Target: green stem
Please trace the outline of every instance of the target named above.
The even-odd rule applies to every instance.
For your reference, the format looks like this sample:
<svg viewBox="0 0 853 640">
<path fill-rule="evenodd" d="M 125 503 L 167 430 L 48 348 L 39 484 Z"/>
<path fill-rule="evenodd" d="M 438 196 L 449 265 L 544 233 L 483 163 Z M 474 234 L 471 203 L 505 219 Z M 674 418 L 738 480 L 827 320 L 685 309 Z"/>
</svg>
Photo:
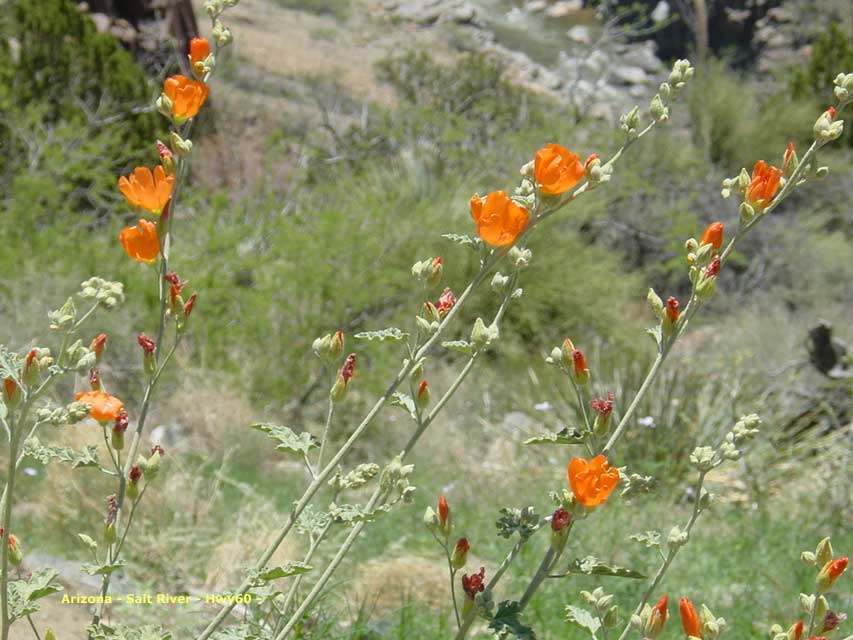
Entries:
<svg viewBox="0 0 853 640">
<path fill-rule="evenodd" d="M 317 466 L 318 469 L 322 469 L 322 465 L 334 412 L 335 408 L 335 403 L 330 396 L 327 415 L 322 435 L 320 450 L 318 455 Z M 333 382 L 330 375 L 330 378 L 327 390 L 331 389 Z"/>
<path fill-rule="evenodd" d="M 18 437 L 16 433 L 14 413 L 11 414 L 10 423 L 12 435 L 10 446 L 6 485 L 6 496 L 0 526 L 4 532 L 0 538 L 0 580 L 0 639 L 8 640 L 11 623 L 9 616 L 8 605 L 9 549 L 9 538 L 11 532 L 12 505 L 14 493 L 14 487 L 17 465 L 17 455 Z"/>
<path fill-rule="evenodd" d="M 678 553 L 680 546 L 674 546 L 669 548 L 667 554 L 640 601 L 634 611 L 635 615 L 639 615 L 643 608 L 659 585 L 668 569 Z M 706 472 L 700 472 L 698 480 L 696 484 L 697 488 L 695 498 L 694 507 L 688 522 L 685 528 L 685 532 L 689 535 L 701 512 L 700 506 L 702 490 Z M 631 629 L 630 619 L 619 636 L 619 640 L 625 640 Z"/>
</svg>

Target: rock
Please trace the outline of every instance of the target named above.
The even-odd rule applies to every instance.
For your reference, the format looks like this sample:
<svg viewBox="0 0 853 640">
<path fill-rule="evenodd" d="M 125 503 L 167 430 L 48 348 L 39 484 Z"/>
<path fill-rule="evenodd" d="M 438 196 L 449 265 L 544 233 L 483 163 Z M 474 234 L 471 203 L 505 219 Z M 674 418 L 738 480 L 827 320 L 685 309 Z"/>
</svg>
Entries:
<svg viewBox="0 0 853 640">
<path fill-rule="evenodd" d="M 660 0 L 650 14 L 650 17 L 654 23 L 659 23 L 668 19 L 671 13 L 670 5 L 664 0 Z"/>
<path fill-rule="evenodd" d="M 474 22 L 477 14 L 476 10 L 472 5 L 465 4 L 451 10 L 448 14 L 450 20 L 458 24 L 470 24 Z"/>
<path fill-rule="evenodd" d="M 637 84 L 646 84 L 649 80 L 648 74 L 640 67 L 614 64 L 611 68 L 612 75 L 621 83 L 630 85 Z"/>
<path fill-rule="evenodd" d="M 625 58 L 648 73 L 659 73 L 663 68 L 663 64 L 656 54 L 656 46 L 653 41 L 649 40 L 632 46 L 625 53 Z"/>
<path fill-rule="evenodd" d="M 582 25 L 576 25 L 567 30 L 566 35 L 571 40 L 588 46 L 592 44 L 592 36 L 589 27 Z"/>
<path fill-rule="evenodd" d="M 768 10 L 766 17 L 769 19 L 779 23 L 794 23 L 796 20 L 794 14 L 789 10 L 781 6 L 775 7 Z"/>
<path fill-rule="evenodd" d="M 583 9 L 583 5 L 582 0 L 561 0 L 547 9 L 546 13 L 548 17 L 555 18 L 561 18 L 566 17 Z"/>
<path fill-rule="evenodd" d="M 613 105 L 608 102 L 594 102 L 589 108 L 586 113 L 587 116 L 592 118 L 609 122 L 613 122 L 615 118 L 615 111 Z"/>
</svg>

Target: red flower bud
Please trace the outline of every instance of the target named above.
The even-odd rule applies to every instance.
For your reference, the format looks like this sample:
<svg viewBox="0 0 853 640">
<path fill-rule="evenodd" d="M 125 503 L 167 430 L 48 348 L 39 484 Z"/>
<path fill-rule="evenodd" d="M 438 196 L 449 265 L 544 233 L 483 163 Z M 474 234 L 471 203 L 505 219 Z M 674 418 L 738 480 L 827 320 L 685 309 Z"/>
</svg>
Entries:
<svg viewBox="0 0 853 640">
<path fill-rule="evenodd" d="M 128 428 L 129 423 L 129 419 L 128 415 L 126 411 L 122 409 L 116 418 L 114 423 L 113 432 L 117 434 L 123 434 Z"/>
<path fill-rule="evenodd" d="M 467 555 L 470 548 L 470 545 L 467 539 L 463 537 L 457 540 L 454 549 L 454 551 L 451 557 L 451 564 L 455 570 L 461 569 L 465 564 L 467 560 Z"/>
<path fill-rule="evenodd" d="M 714 222 L 709 225 L 702 234 L 699 245 L 711 244 L 715 251 L 720 249 L 722 245 L 724 236 L 724 225 L 720 222 Z"/>
<path fill-rule="evenodd" d="M 137 342 L 141 347 L 145 355 L 153 354 L 156 348 L 156 345 L 154 341 L 143 333 L 138 335 Z"/>
<path fill-rule="evenodd" d="M 355 372 L 356 362 L 356 354 L 352 353 L 347 356 L 347 357 L 340 371 L 340 374 L 343 379 L 345 384 L 348 384 L 349 381 L 353 376 Z"/>
<path fill-rule="evenodd" d="M 159 453 L 161 457 L 165 456 L 165 452 L 162 446 L 158 445 L 156 445 L 151 448 L 150 454 L 152 457 L 155 453 Z"/>
<path fill-rule="evenodd" d="M 456 302 L 456 298 L 450 288 L 445 288 L 438 300 L 435 307 L 441 317 L 445 316 L 453 307 Z"/>
<path fill-rule="evenodd" d="M 446 526 L 450 515 L 450 508 L 446 500 L 445 496 L 441 494 L 438 500 L 438 511 L 439 521 L 443 528 Z"/>
<path fill-rule="evenodd" d="M 672 324 L 675 324 L 678 320 L 680 313 L 680 303 L 675 297 L 671 296 L 666 300 L 666 313 L 667 317 Z"/>
<path fill-rule="evenodd" d="M 579 384 L 583 384 L 589 376 L 589 370 L 586 359 L 581 350 L 575 349 L 572 353 L 574 372 Z"/>
<path fill-rule="evenodd" d="M 721 267 L 721 261 L 719 256 L 715 256 L 705 269 L 705 275 L 710 278 L 711 277 L 715 277 L 719 274 Z"/>
<path fill-rule="evenodd" d="M 90 345 L 90 350 L 94 352 L 97 359 L 101 357 L 105 348 L 107 340 L 107 334 L 101 333 L 93 339 Z"/>
<path fill-rule="evenodd" d="M 143 473 L 139 466 L 135 465 L 131 468 L 129 475 L 129 481 L 133 484 L 137 484 L 142 477 Z"/>
<path fill-rule="evenodd" d="M 609 417 L 612 411 L 614 399 L 614 395 L 612 392 L 608 392 L 607 398 L 595 398 L 590 401 L 590 407 L 602 417 Z"/>
<path fill-rule="evenodd" d="M 683 628 L 686 635 L 690 637 L 702 638 L 701 629 L 701 623 L 692 602 L 687 598 L 681 598 L 679 602 L 679 606 Z"/>
<path fill-rule="evenodd" d="M 461 580 L 463 589 L 466 595 L 469 599 L 474 600 L 477 594 L 483 592 L 485 588 L 485 568 L 481 567 L 478 573 L 470 575 L 464 574 Z"/>
<path fill-rule="evenodd" d="M 568 511 L 561 507 L 554 511 L 552 515 L 551 524 L 552 531 L 559 532 L 565 529 L 570 524 L 572 517 Z"/>
<path fill-rule="evenodd" d="M 187 301 L 183 308 L 184 316 L 189 317 L 193 310 L 197 297 L 197 293 L 193 292 L 190 297 Z"/>
</svg>

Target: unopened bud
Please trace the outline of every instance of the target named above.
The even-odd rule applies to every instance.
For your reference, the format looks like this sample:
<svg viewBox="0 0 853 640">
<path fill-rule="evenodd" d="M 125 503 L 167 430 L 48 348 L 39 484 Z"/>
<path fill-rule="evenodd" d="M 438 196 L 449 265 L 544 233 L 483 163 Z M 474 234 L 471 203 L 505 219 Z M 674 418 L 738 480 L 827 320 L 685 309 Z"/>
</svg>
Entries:
<svg viewBox="0 0 853 640">
<path fill-rule="evenodd" d="M 430 399 L 430 392 L 428 382 L 424 379 L 420 384 L 416 396 L 416 402 L 418 407 L 422 410 L 428 406 Z"/>
<path fill-rule="evenodd" d="M 467 557 L 470 546 L 467 538 L 461 538 L 456 542 L 451 559 L 451 566 L 457 571 L 464 567 L 467 561 Z"/>
</svg>

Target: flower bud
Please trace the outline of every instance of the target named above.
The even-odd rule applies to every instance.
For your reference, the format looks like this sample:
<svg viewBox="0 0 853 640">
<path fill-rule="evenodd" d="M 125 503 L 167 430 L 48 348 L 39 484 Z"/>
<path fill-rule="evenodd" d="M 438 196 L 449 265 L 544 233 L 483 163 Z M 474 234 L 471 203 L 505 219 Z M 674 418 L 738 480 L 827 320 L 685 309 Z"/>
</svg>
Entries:
<svg viewBox="0 0 853 640">
<path fill-rule="evenodd" d="M 652 100 L 650 104 L 650 112 L 653 118 L 657 122 L 666 122 L 669 118 L 668 108 L 664 105 L 660 95 L 658 93 Z"/>
<path fill-rule="evenodd" d="M 661 299 L 653 289 L 649 288 L 647 296 L 647 301 L 654 315 L 659 318 L 662 318 L 663 314 L 663 303 Z"/>
<path fill-rule="evenodd" d="M 822 113 L 815 123 L 813 131 L 816 140 L 825 143 L 836 139 L 842 135 L 844 122 L 840 120 L 835 122 L 836 111 L 834 107 L 830 107 Z"/>
<path fill-rule="evenodd" d="M 637 134 L 640 125 L 639 114 L 639 106 L 634 106 L 629 112 L 620 116 L 620 127 L 627 135 L 629 139 L 634 138 Z"/>
<path fill-rule="evenodd" d="M 183 157 L 187 155 L 192 151 L 193 145 L 192 140 L 184 139 L 176 132 L 172 130 L 170 137 L 171 146 L 174 151 L 179 157 Z"/>
<path fill-rule="evenodd" d="M 175 165 L 175 160 L 172 152 L 167 145 L 158 139 L 156 142 L 156 146 L 160 159 L 160 163 L 167 175 L 174 175 L 176 166 Z"/>
<path fill-rule="evenodd" d="M 443 270 L 442 258 L 437 256 L 436 258 L 420 261 L 415 263 L 412 268 L 412 274 L 414 278 L 428 288 L 433 288 L 439 284 L 442 278 Z"/>
<path fill-rule="evenodd" d="M 429 301 L 425 301 L 423 305 L 423 310 L 422 314 L 424 319 L 429 323 L 436 322 L 440 322 L 440 317 L 439 313 L 437 309 L 433 303 Z"/>
<path fill-rule="evenodd" d="M 441 532 L 445 539 L 448 538 L 452 530 L 451 511 L 444 495 L 440 494 L 438 501 L 438 518 Z"/>
<path fill-rule="evenodd" d="M 755 216 L 755 210 L 750 204 L 746 202 L 742 202 L 739 206 L 739 213 L 740 219 L 742 224 L 747 224 L 752 221 Z"/>
<path fill-rule="evenodd" d="M 233 36 L 229 28 L 223 25 L 221 21 L 217 19 L 215 19 L 211 32 L 214 39 L 219 47 L 224 47 L 229 45 L 233 40 Z"/>
<path fill-rule="evenodd" d="M 487 327 L 482 319 L 478 317 L 475 322 L 471 334 L 471 341 L 476 350 L 481 350 L 486 347 L 499 337 L 499 331 L 496 325 L 492 325 Z"/>
<path fill-rule="evenodd" d="M 643 629 L 645 636 L 651 640 L 656 640 L 662 633 L 666 622 L 667 614 L 667 606 L 668 598 L 665 594 L 650 610 Z"/>
<path fill-rule="evenodd" d="M 602 618 L 601 622 L 605 629 L 612 629 L 616 627 L 619 623 L 618 606 L 611 606 Z"/>
<path fill-rule="evenodd" d="M 675 297 L 671 296 L 666 300 L 665 316 L 662 324 L 665 335 L 671 335 L 678 322 L 680 315 L 680 303 Z"/>
<path fill-rule="evenodd" d="M 167 118 L 171 118 L 172 114 L 173 103 L 169 97 L 163 92 L 157 99 L 155 104 L 157 109 L 159 113 Z"/>
<path fill-rule="evenodd" d="M 818 625 L 818 633 L 829 634 L 837 629 L 839 625 L 847 619 L 847 615 L 842 613 L 838 614 L 832 611 L 827 611 L 823 617 L 821 624 Z"/>
<path fill-rule="evenodd" d="M 839 73 L 834 80 L 834 94 L 841 104 L 843 106 L 853 98 L 853 73 Z"/>
<path fill-rule="evenodd" d="M 806 565 L 813 566 L 816 564 L 816 557 L 814 553 L 809 551 L 805 551 L 801 553 L 801 559 Z"/>
<path fill-rule="evenodd" d="M 143 352 L 143 367 L 146 374 L 150 377 L 154 375 L 157 367 L 155 353 L 156 349 L 156 345 L 154 341 L 143 333 L 142 333 L 137 336 L 137 341 Z"/>
<path fill-rule="evenodd" d="M 7 377 L 4 381 L 3 388 L 4 386 L 4 400 L 7 407 L 12 408 L 16 407 L 19 403 L 21 399 L 21 391 L 18 385 L 13 378 Z"/>
<path fill-rule="evenodd" d="M 699 241 L 699 246 L 712 245 L 714 254 L 720 249 L 723 243 L 724 235 L 724 225 L 720 222 L 713 222 L 706 227 Z"/>
<path fill-rule="evenodd" d="M 827 562 L 819 573 L 816 581 L 818 592 L 822 593 L 828 591 L 837 579 L 843 574 L 847 567 L 849 558 L 847 556 Z"/>
<path fill-rule="evenodd" d="M 335 403 L 341 402 L 345 396 L 347 384 L 342 375 L 338 374 L 334 383 L 330 391 L 330 400 Z"/>
<path fill-rule="evenodd" d="M 418 407 L 422 410 L 427 407 L 430 401 L 430 394 L 428 382 L 424 379 L 420 384 L 416 396 L 416 402 Z"/>
<path fill-rule="evenodd" d="M 701 624 L 695 609 L 691 601 L 687 598 L 681 598 L 679 602 L 679 606 L 683 628 L 685 633 L 688 638 L 695 638 L 702 639 Z"/>
<path fill-rule="evenodd" d="M 440 532 L 440 525 L 438 516 L 432 508 L 428 506 L 425 510 L 422 520 L 424 524 L 428 529 L 434 533 Z"/>
<path fill-rule="evenodd" d="M 57 637 L 54 631 L 50 628 L 48 628 L 45 633 L 45 635 L 44 640 L 57 640 Z"/>
<path fill-rule="evenodd" d="M 111 436 L 111 444 L 114 450 L 121 451 L 124 445 L 124 435 L 128 428 L 129 422 L 129 418 L 127 412 L 122 409 L 115 420 Z"/>
<path fill-rule="evenodd" d="M 18 539 L 13 534 L 9 533 L 8 538 L 8 559 L 10 564 L 15 567 L 19 567 L 21 565 L 23 558 L 23 549 Z"/>
<path fill-rule="evenodd" d="M 89 348 L 91 352 L 95 354 L 96 364 L 100 359 L 105 349 L 108 338 L 106 334 L 102 333 L 93 339 L 91 343 Z"/>
<path fill-rule="evenodd" d="M 804 629 L 804 620 L 800 620 L 789 628 L 785 634 L 788 640 L 802 640 L 803 633 Z"/>
<path fill-rule="evenodd" d="M 588 382 L 590 375 L 590 371 L 588 367 L 586 359 L 582 351 L 576 348 L 572 353 L 573 369 L 574 377 L 577 384 L 583 386 Z"/>
<path fill-rule="evenodd" d="M 508 252 L 507 255 L 509 261 L 518 271 L 528 267 L 532 259 L 532 251 L 528 249 L 522 249 L 514 245 Z"/>
<path fill-rule="evenodd" d="M 128 481 L 126 489 L 126 494 L 131 500 L 135 500 L 139 495 L 139 480 L 143 477 L 143 472 L 140 466 L 134 465 L 131 469 L 128 475 Z"/>
<path fill-rule="evenodd" d="M 608 436 L 610 429 L 610 421 L 613 405 L 614 396 L 612 392 L 607 394 L 607 398 L 597 398 L 590 401 L 590 406 L 597 413 L 593 425 L 593 432 L 596 437 L 602 438 Z"/>
<path fill-rule="evenodd" d="M 826 537 L 820 541 L 816 547 L 815 556 L 816 563 L 822 566 L 829 562 L 833 559 L 833 550 L 830 538 Z"/>
<path fill-rule="evenodd" d="M 500 294 L 504 293 L 506 287 L 509 282 L 509 277 L 501 274 L 500 272 L 496 272 L 494 276 L 491 281 L 490 286 L 493 292 Z"/>
<path fill-rule="evenodd" d="M 561 550 L 565 544 L 568 538 L 568 533 L 572 519 L 572 515 L 565 509 L 561 507 L 554 511 L 551 517 L 551 545 L 556 550 Z"/>
<path fill-rule="evenodd" d="M 783 168 L 782 166 L 783 175 L 786 179 L 790 178 L 798 166 L 799 162 L 793 142 L 790 141 L 783 155 Z"/>
<path fill-rule="evenodd" d="M 451 565 L 453 569 L 458 571 L 465 566 L 470 545 L 467 539 L 463 537 L 456 541 L 453 553 L 451 557 Z"/>
</svg>

